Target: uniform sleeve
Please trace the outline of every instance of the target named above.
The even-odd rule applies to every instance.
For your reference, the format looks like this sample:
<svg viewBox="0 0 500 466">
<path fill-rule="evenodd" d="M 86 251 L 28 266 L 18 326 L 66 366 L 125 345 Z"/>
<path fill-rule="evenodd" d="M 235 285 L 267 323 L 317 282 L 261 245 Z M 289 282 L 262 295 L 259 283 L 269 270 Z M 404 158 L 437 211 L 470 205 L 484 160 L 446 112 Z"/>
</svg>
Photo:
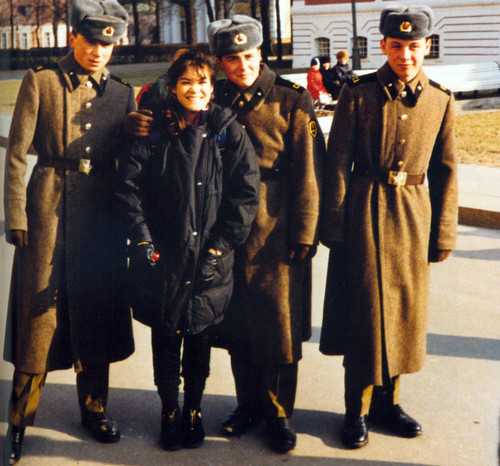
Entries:
<svg viewBox="0 0 500 466">
<path fill-rule="evenodd" d="M 222 154 L 224 175 L 223 191 L 221 204 L 217 213 L 217 221 L 212 231 L 212 236 L 209 244 L 216 249 L 225 250 L 229 246 L 234 248 L 242 244 L 248 236 L 259 205 L 260 183 L 259 171 L 257 159 L 252 143 L 243 128 L 238 123 L 234 122 L 227 129 L 227 141 L 224 146 Z"/>
<path fill-rule="evenodd" d="M 292 146 L 289 152 L 292 154 L 291 167 L 291 189 L 292 193 L 290 203 L 290 243 L 312 245 L 317 243 L 318 229 L 321 195 L 321 184 L 325 153 L 325 143 L 323 135 L 315 114 L 312 100 L 308 91 L 304 91 L 300 96 L 296 107 L 291 116 L 291 128 Z"/>
<path fill-rule="evenodd" d="M 429 190 L 432 208 L 430 247 L 435 249 L 452 250 L 455 246 L 458 215 L 457 159 L 456 145 L 454 127 L 454 101 L 451 95 L 445 114 L 432 154 L 428 172 Z"/>
<path fill-rule="evenodd" d="M 4 196 L 5 218 L 5 231 L 14 230 L 28 230 L 28 226 L 26 210 L 26 188 L 24 180 L 27 170 L 27 154 L 33 140 L 37 124 L 37 119 L 39 104 L 39 90 L 35 74 L 32 70 L 29 70 L 23 80 L 18 95 L 13 116 L 11 123 L 7 147 L 5 165 Z"/>
<path fill-rule="evenodd" d="M 325 244 L 345 240 L 345 199 L 351 173 L 356 122 L 354 101 L 351 89 L 346 84 L 340 93 L 329 136 L 324 173 L 324 185 L 320 233 L 320 240 Z"/>
</svg>

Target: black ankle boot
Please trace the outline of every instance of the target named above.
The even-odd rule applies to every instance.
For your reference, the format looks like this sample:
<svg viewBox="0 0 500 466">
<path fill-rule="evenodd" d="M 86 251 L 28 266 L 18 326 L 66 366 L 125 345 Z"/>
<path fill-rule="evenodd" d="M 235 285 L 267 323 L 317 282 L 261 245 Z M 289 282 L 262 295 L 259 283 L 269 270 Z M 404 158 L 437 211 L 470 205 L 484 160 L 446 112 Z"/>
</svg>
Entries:
<svg viewBox="0 0 500 466">
<path fill-rule="evenodd" d="M 202 423 L 202 415 L 200 410 L 186 410 L 186 408 L 183 412 L 182 421 L 183 439 L 183 443 L 184 447 L 189 448 L 196 448 L 200 447 L 203 442 L 205 435 Z"/>
<path fill-rule="evenodd" d="M 178 405 L 172 412 L 162 412 L 161 429 L 160 440 L 164 449 L 168 451 L 174 451 L 180 449 L 182 445 L 181 413 Z"/>
<path fill-rule="evenodd" d="M 9 426 L 9 431 L 6 436 L 7 446 L 6 451 L 9 456 L 9 464 L 14 464 L 18 462 L 21 458 L 22 443 L 24 437 L 25 427 Z"/>
</svg>

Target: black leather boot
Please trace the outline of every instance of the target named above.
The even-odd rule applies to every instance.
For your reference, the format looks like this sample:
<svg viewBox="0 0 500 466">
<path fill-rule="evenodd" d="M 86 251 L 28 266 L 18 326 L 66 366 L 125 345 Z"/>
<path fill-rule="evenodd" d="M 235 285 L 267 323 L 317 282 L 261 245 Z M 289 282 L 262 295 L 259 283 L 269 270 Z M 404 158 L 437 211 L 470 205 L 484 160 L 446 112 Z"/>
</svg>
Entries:
<svg viewBox="0 0 500 466">
<path fill-rule="evenodd" d="M 422 429 L 419 423 L 404 411 L 399 404 L 394 405 L 389 405 L 382 408 L 372 409 L 370 411 L 368 421 L 373 424 L 384 428 L 394 434 L 402 437 L 411 438 L 416 437 L 422 434 Z"/>
<path fill-rule="evenodd" d="M 287 418 L 283 417 L 277 417 L 279 418 L 272 419 L 267 422 L 267 432 L 269 435 L 269 440 L 271 448 L 278 453 L 285 453 L 295 448 L 296 444 L 296 434 L 294 431 L 292 426 Z"/>
<path fill-rule="evenodd" d="M 25 427 L 9 426 L 9 430 L 6 437 L 6 452 L 9 458 L 9 464 L 14 464 L 18 462 L 21 458 L 22 443 L 24 437 Z"/>
<path fill-rule="evenodd" d="M 162 412 L 161 429 L 160 440 L 164 449 L 168 451 L 175 451 L 181 448 L 182 444 L 181 414 L 178 406 L 170 413 L 166 412 Z"/>
<path fill-rule="evenodd" d="M 200 410 L 188 410 L 183 410 L 182 420 L 183 442 L 183 446 L 187 448 L 197 448 L 201 446 L 205 437 L 205 434 L 202 423 L 202 415 Z"/>
<path fill-rule="evenodd" d="M 341 440 L 345 447 L 349 449 L 358 449 L 368 444 L 368 432 L 366 424 L 366 416 L 357 416 L 347 412 L 345 416 L 342 431 Z"/>
<path fill-rule="evenodd" d="M 247 432 L 251 427 L 259 423 L 264 418 L 260 414 L 253 412 L 245 407 L 238 405 L 236 409 L 222 422 L 221 429 L 222 433 L 228 436 L 240 436 Z"/>
<path fill-rule="evenodd" d="M 119 441 L 120 437 L 120 432 L 117 424 L 106 411 L 95 413 L 97 412 L 82 411 L 81 415 L 82 425 L 89 430 L 97 441 L 104 443 L 111 443 Z"/>
</svg>

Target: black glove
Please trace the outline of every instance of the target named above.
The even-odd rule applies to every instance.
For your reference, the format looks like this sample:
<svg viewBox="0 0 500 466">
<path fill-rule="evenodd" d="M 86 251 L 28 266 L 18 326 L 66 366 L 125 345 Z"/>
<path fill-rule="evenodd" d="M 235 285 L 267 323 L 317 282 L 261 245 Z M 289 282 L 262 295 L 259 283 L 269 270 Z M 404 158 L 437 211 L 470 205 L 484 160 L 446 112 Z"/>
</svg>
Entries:
<svg viewBox="0 0 500 466">
<path fill-rule="evenodd" d="M 199 280 L 206 285 L 207 284 L 212 281 L 214 277 L 217 264 L 217 255 L 211 252 L 206 252 L 202 257 L 199 262 L 198 267 Z"/>
<path fill-rule="evenodd" d="M 146 268 L 146 269 L 155 267 L 159 257 L 158 253 L 156 253 L 153 244 L 148 242 L 138 244 L 133 247 L 131 255 L 130 254 L 131 261 L 135 267 Z"/>
</svg>

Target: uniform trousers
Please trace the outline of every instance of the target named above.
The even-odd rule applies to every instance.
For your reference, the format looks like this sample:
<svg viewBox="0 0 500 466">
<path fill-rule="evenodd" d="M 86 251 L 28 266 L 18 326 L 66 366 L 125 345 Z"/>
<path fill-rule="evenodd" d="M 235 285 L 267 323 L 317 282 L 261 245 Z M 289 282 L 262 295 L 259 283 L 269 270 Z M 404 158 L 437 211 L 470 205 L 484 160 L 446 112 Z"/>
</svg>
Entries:
<svg viewBox="0 0 500 466">
<path fill-rule="evenodd" d="M 181 374 L 184 380 L 184 410 L 200 410 L 202 396 L 209 373 L 211 345 L 207 329 L 197 334 L 171 335 L 159 329 L 152 328 L 152 344 L 154 379 L 155 384 L 162 402 L 163 412 L 172 413 L 178 405 L 178 398 Z M 181 361 L 181 347 L 183 348 Z"/>
<path fill-rule="evenodd" d="M 20 427 L 24 427 L 33 425 L 40 399 L 42 390 L 46 381 L 47 373 L 36 374 L 23 372 L 15 370 L 13 378 L 13 386 L 10 401 L 10 421 L 13 426 Z M 97 412 L 101 412 L 105 409 L 107 402 L 109 383 L 109 364 L 91 367 L 84 367 L 83 370 L 77 373 L 76 381 L 79 406 L 82 411 Z"/>
<path fill-rule="evenodd" d="M 385 339 L 383 337 L 382 344 L 382 386 L 376 386 L 371 384 L 367 385 L 364 376 L 362 381 L 360 381 L 361 374 L 355 369 L 345 364 L 345 401 L 346 411 L 358 417 L 368 414 L 370 410 L 382 409 L 399 403 L 399 397 L 400 375 L 390 377 L 388 367 Z"/>
<path fill-rule="evenodd" d="M 262 414 L 268 420 L 280 417 L 291 417 L 294 407 L 297 386 L 298 366 L 297 362 L 290 364 L 277 364 L 253 363 L 236 353 L 231 353 L 231 365 L 234 378 L 238 405 L 252 413 Z"/>
</svg>

